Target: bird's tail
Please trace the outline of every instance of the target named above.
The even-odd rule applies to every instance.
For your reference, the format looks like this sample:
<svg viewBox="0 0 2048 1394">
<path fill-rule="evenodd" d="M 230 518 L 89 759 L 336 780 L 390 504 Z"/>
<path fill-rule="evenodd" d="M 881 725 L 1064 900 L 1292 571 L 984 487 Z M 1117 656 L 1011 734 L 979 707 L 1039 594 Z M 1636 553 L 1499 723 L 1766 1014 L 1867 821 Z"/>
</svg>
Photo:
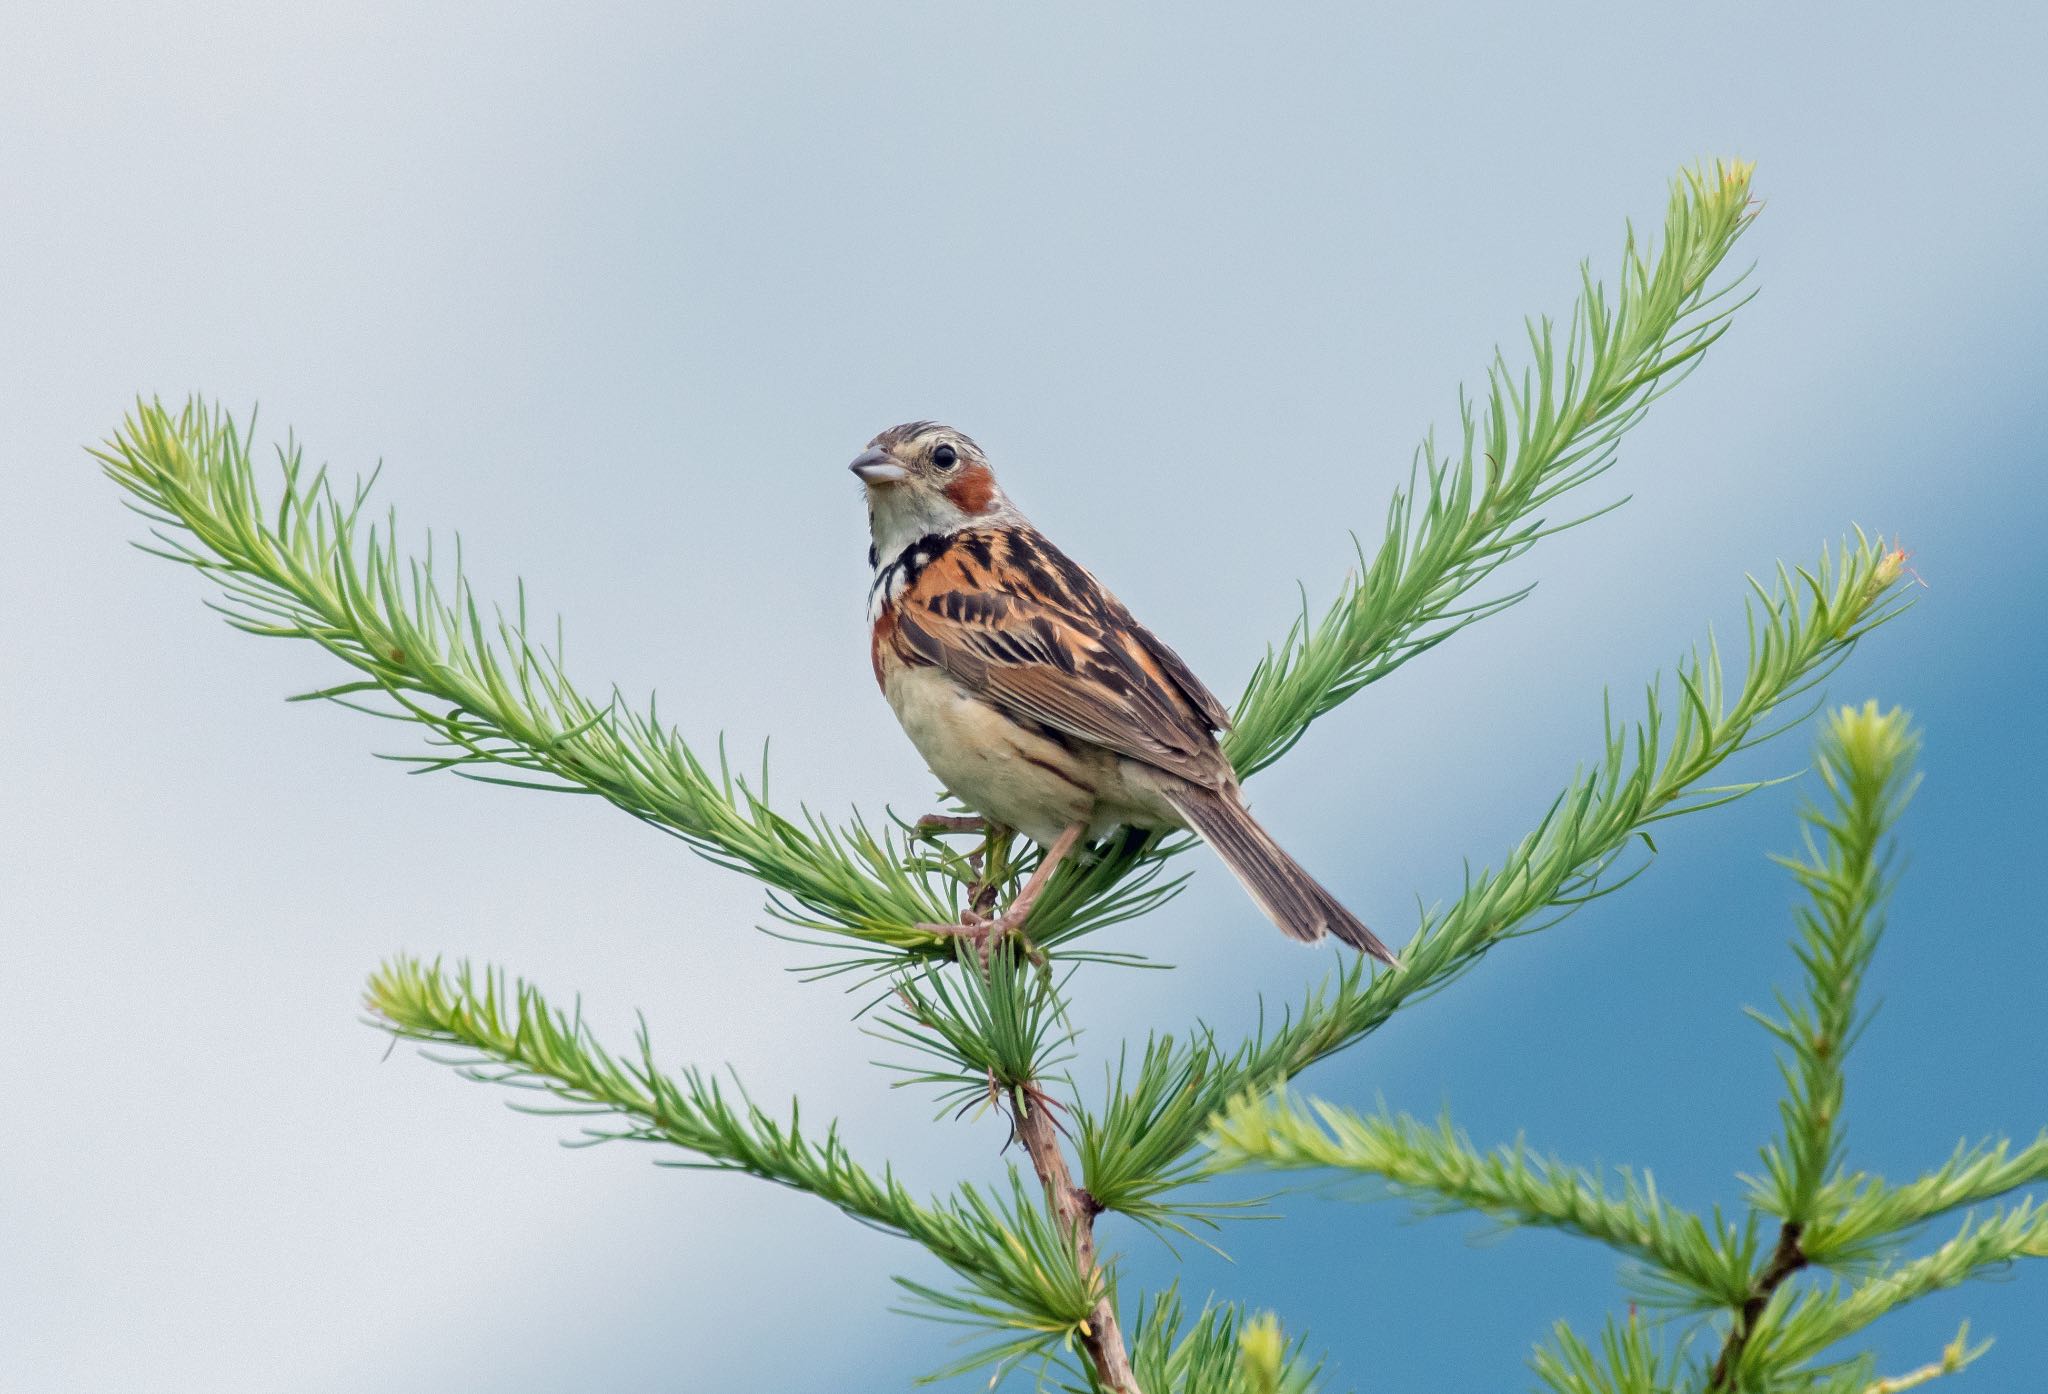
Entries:
<svg viewBox="0 0 2048 1394">
<path fill-rule="evenodd" d="M 1344 942 L 1391 965 L 1395 957 L 1379 939 L 1270 837 L 1244 806 L 1234 789 L 1216 791 L 1183 783 L 1165 795 L 1225 863 L 1252 898 L 1284 933 L 1303 942 L 1315 942 L 1329 932 Z"/>
</svg>

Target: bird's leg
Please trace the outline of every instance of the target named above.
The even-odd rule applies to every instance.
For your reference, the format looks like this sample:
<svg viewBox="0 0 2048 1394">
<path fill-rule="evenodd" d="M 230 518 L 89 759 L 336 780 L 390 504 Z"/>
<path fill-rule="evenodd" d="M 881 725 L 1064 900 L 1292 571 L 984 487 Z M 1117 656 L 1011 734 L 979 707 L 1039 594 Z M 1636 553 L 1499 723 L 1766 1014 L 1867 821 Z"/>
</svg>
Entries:
<svg viewBox="0 0 2048 1394">
<path fill-rule="evenodd" d="M 997 916 L 987 919 L 985 911 L 971 907 L 963 913 L 962 923 L 954 925 L 922 924 L 919 928 L 935 933 L 966 937 L 973 943 L 981 960 L 986 964 L 992 948 L 1006 936 L 1021 933 L 1032 908 L 1058 865 L 1072 850 L 1085 830 L 1086 824 L 1078 822 L 1064 829 L 1045 852 L 1038 866 L 1007 907 Z M 978 904 L 981 898 L 978 891 L 975 899 Z"/>
<path fill-rule="evenodd" d="M 1009 829 L 992 824 L 981 847 L 969 857 L 978 879 L 970 886 L 969 901 L 965 914 L 985 921 L 991 916 L 1002 885 L 1010 876 L 1010 852 L 1014 833 Z"/>
<path fill-rule="evenodd" d="M 1064 829 L 1045 852 L 1040 862 L 1022 888 L 993 923 L 995 936 L 1021 930 L 1032 908 L 1057 866 L 1073 849 L 1086 827 L 1085 823 L 1077 822 Z"/>
<path fill-rule="evenodd" d="M 981 817 L 932 814 L 920 818 L 911 828 L 913 840 L 928 840 L 936 847 L 945 848 L 941 838 L 949 834 L 980 833 L 983 837 L 981 844 L 965 854 L 964 859 L 971 874 L 967 879 L 970 906 L 985 917 L 994 899 L 993 877 L 986 872 L 990 853 L 1000 838 L 1007 836 L 1007 831 Z M 957 856 L 947 848 L 947 857 Z"/>
<path fill-rule="evenodd" d="M 970 927 L 984 922 L 990 917 L 1007 865 L 1007 853 L 1012 833 L 1010 829 L 981 817 L 932 814 L 921 818 L 913 826 L 914 835 L 935 841 L 946 834 L 981 833 L 984 841 L 964 856 L 973 877 L 968 881 L 968 905 L 963 911 L 962 924 Z"/>
</svg>

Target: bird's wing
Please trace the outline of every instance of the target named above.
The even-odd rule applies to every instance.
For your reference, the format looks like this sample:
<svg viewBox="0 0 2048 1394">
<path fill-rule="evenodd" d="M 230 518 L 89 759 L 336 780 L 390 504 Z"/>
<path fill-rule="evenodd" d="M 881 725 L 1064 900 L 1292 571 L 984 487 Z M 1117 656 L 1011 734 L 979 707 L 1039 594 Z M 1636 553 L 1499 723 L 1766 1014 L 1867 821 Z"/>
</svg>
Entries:
<svg viewBox="0 0 2048 1394">
<path fill-rule="evenodd" d="M 1139 661 L 1160 681 L 1171 685 L 1196 713 L 1207 729 L 1213 732 L 1228 731 L 1233 725 L 1229 711 L 1188 667 L 1178 654 L 1132 617 L 1127 609 L 1111 594 L 1097 585 L 1096 590 L 1107 603 L 1124 632 L 1134 639 L 1141 650 Z"/>
<path fill-rule="evenodd" d="M 937 667 L 1010 714 L 1216 789 L 1229 782 L 1230 772 L 1211 732 L 1227 723 L 1227 714 L 1171 650 L 1142 628 L 1096 580 L 1028 527 L 958 533 L 908 580 L 893 606 L 895 638 L 906 658 Z"/>
</svg>

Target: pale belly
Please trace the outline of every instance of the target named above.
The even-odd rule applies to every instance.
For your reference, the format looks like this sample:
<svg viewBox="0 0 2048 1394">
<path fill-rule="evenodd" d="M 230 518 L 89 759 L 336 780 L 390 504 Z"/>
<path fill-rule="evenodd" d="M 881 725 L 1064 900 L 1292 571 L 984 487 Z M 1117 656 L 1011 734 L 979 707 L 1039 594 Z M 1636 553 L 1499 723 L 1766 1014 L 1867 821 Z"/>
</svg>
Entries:
<svg viewBox="0 0 2048 1394">
<path fill-rule="evenodd" d="M 912 743 L 951 794 L 978 813 L 1046 845 L 1075 822 L 1088 823 L 1091 838 L 1123 824 L 1147 827 L 1180 826 L 1176 813 L 1146 787 L 1148 780 L 1127 778 L 1133 763 L 1096 747 L 1068 747 L 1021 727 L 960 688 L 952 679 L 936 668 L 903 668 L 891 673 L 884 693 Z"/>
</svg>

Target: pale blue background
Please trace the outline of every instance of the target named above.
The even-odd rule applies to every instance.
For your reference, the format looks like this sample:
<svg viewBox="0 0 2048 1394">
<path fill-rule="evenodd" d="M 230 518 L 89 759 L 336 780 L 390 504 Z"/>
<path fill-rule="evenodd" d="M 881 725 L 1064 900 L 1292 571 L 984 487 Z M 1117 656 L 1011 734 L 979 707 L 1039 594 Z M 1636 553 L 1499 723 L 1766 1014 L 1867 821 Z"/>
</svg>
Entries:
<svg viewBox="0 0 2048 1394">
<path fill-rule="evenodd" d="M 1837 697 L 1907 703 L 1929 727 L 1927 787 L 1907 826 L 1913 866 L 1873 983 L 1886 1008 L 1854 1062 L 1850 1131 L 1859 1160 L 1903 1176 L 1969 1136 L 2048 1123 L 2042 1028 L 2042 450 L 2047 27 L 2034 6 L 1142 6 L 934 4 L 169 6 L 15 4 L 0 21 L 0 460 L 5 460 L 0 949 L 0 1388 L 13 1391 L 893 1390 L 946 1357 L 943 1331 L 888 1314 L 891 1272 L 939 1276 L 916 1252 L 771 1186 L 652 1168 L 648 1151 L 562 1152 L 562 1132 L 383 1043 L 355 1020 L 361 975 L 393 948 L 476 955 L 533 975 L 621 1036 L 639 1005 L 674 1061 L 732 1061 L 763 1095 L 842 1115 L 858 1153 L 933 1186 L 997 1168 L 998 1125 L 929 1125 L 926 1099 L 883 1089 L 844 999 L 785 973 L 811 955 L 757 935 L 758 894 L 598 805 L 400 776 L 368 757 L 405 733 L 278 699 L 335 676 L 315 651 L 246 640 L 201 610 L 198 582 L 124 548 L 139 530 L 81 454 L 138 391 L 216 393 L 349 471 L 386 459 L 386 493 L 416 526 L 460 527 L 487 591 L 523 572 L 539 605 L 568 615 L 575 671 L 662 698 L 691 737 L 751 749 L 771 731 L 785 797 L 920 810 L 931 786 L 872 689 L 863 649 L 860 503 L 842 465 L 876 428 L 916 415 L 950 419 L 993 449 L 1017 498 L 1228 694 L 1289 619 L 1298 580 L 1326 598 L 1428 425 L 1527 312 L 1567 308 L 1579 258 L 1612 267 L 1624 215 L 1654 220 L 1675 165 L 1718 152 L 1756 157 L 1767 213 L 1746 244 L 1764 291 L 1706 366 L 1637 433 L 1604 491 L 1636 502 L 1520 566 L 1536 597 L 1352 703 L 1254 788 L 1262 815 L 1371 922 L 1393 931 L 1519 834 L 1597 737 L 1601 685 L 1623 695 L 1737 607 L 1743 571 L 1807 557 L 1853 522 L 1903 535 L 1931 588 L 1834 682 Z M 1775 1119 L 1766 1041 L 1739 1013 L 1790 977 L 1787 880 L 1763 855 L 1793 846 L 1794 789 L 1666 830 L 1663 861 L 1631 892 L 1495 959 L 1308 1083 L 1332 1099 L 1456 1113 L 1478 1135 L 1650 1166 L 1682 1202 L 1727 1201 Z M 1605 1252 L 1541 1235 L 1474 1247 L 1471 1224 L 1297 1198 L 1291 1222 L 1231 1232 L 1238 1264 L 1197 1263 L 1193 1288 L 1273 1306 L 1332 1354 L 1336 1388 L 1443 1391 L 1521 1388 L 1531 1341 L 1618 1304 Z M 1182 973 L 1088 979 L 1086 1068 L 1136 1025 L 1247 1020 L 1254 988 L 1291 998 L 1330 961 L 1284 944 L 1207 861 L 1190 897 L 1111 942 L 1167 954 Z M 1969 1388 L 2033 1391 L 2048 1374 L 2048 1272 L 1933 1300 L 1877 1336 L 1889 1370 L 1929 1359 L 1965 1313 L 2001 1342 Z M 1159 1248 L 1111 1221 L 1138 1278 L 1168 1271 Z M 1761 775 L 1803 763 L 1803 734 L 1744 763 Z"/>
</svg>

